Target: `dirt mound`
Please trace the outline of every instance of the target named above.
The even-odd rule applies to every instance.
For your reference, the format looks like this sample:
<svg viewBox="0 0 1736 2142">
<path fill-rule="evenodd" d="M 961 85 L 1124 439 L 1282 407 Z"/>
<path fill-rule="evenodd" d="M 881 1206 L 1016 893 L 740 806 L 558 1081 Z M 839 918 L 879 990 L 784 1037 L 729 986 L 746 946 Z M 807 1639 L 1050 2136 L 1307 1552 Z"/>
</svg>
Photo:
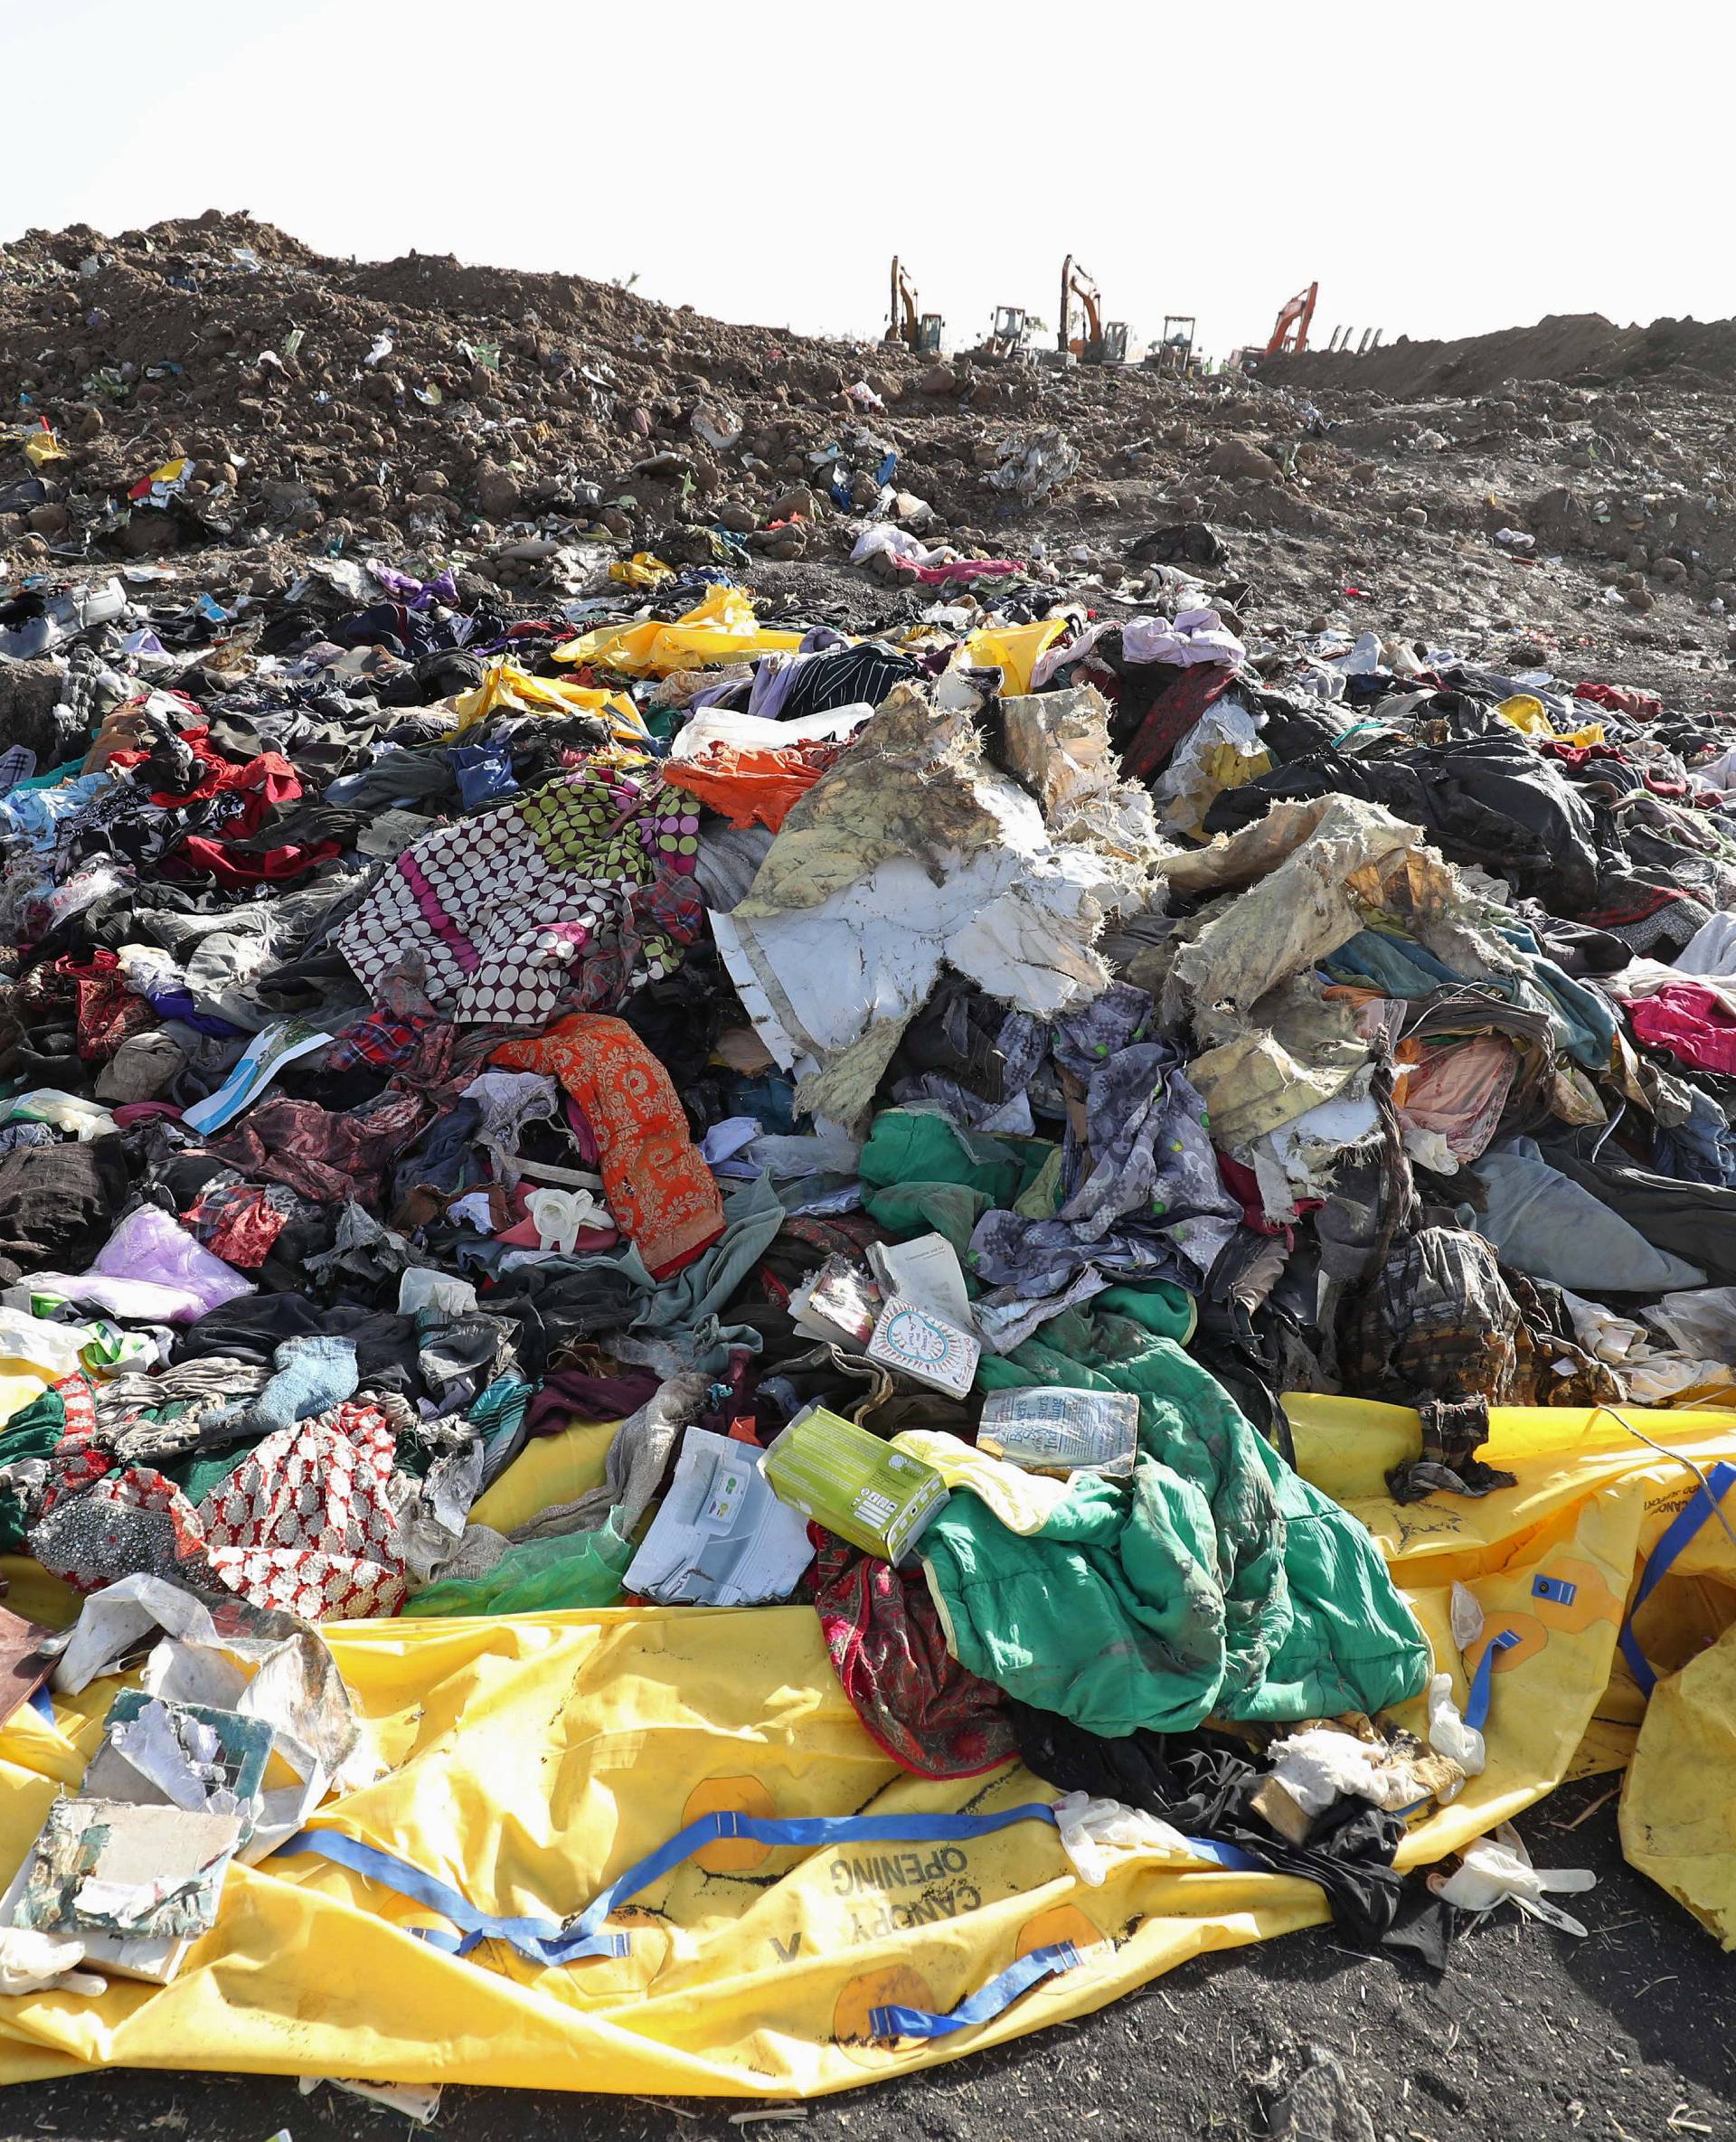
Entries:
<svg viewBox="0 0 1736 2142">
<path fill-rule="evenodd" d="M 518 272 L 426 253 L 379 263 L 328 257 L 247 214 L 213 212 L 108 237 L 82 224 L 0 247 L 0 401 L 16 414 L 0 442 L 0 575 L 286 543 L 460 566 L 542 602 L 577 594 L 595 541 L 654 552 L 670 562 L 764 576 L 768 564 L 842 566 L 867 522 L 882 520 L 948 558 L 1018 560 L 1052 582 L 1095 573 L 1108 602 L 1146 580 L 1140 539 L 1210 522 L 1235 540 L 1235 586 L 1282 632 L 1378 603 L 1382 629 L 1447 630 L 1495 660 L 1514 647 L 1588 670 L 1678 670 L 1684 694 L 1728 696 L 1726 651 L 1736 575 L 1736 327 L 1666 320 L 1642 330 L 1581 315 L 1456 343 L 1398 344 L 1362 358 L 1318 354 L 1204 377 L 952 354 L 939 363 L 892 346 L 722 323 L 577 274 Z M 910 585 L 912 617 L 933 599 L 884 557 L 867 571 Z"/>
<path fill-rule="evenodd" d="M 1221 416 L 1237 431 L 1286 408 L 1265 386 L 1238 379 L 1178 382 L 1137 368 L 1045 369 L 958 355 L 939 365 L 883 344 L 832 341 L 718 322 L 574 275 L 515 272 L 420 253 L 381 264 L 322 257 L 271 226 L 214 212 L 108 239 L 86 227 L 28 235 L 6 250 L 0 296 L 0 393 L 52 428 L 61 455 L 0 495 L 0 540 L 40 536 L 63 556 L 148 556 L 202 541 L 318 534 L 327 543 L 488 543 L 502 536 L 542 539 L 547 520 L 720 562 L 708 532 L 785 559 L 835 552 L 847 514 L 890 508 L 905 527 L 989 551 L 1029 544 L 1063 513 L 1068 529 L 1191 482 L 1191 467 L 1219 443 Z M 1064 433 L 1064 477 L 1038 487 L 1002 479 L 1047 429 Z"/>
<path fill-rule="evenodd" d="M 1599 314 L 1549 316 L 1535 325 L 1455 341 L 1413 341 L 1404 338 L 1363 355 L 1318 351 L 1261 361 L 1260 376 L 1287 386 L 1368 391 L 1397 396 L 1483 393 L 1509 382 L 1552 381 L 1570 384 L 1652 378 L 1679 368 L 1722 381 L 1736 379 L 1736 319 L 1710 323 L 1661 318 L 1647 327 L 1619 327 Z"/>
</svg>

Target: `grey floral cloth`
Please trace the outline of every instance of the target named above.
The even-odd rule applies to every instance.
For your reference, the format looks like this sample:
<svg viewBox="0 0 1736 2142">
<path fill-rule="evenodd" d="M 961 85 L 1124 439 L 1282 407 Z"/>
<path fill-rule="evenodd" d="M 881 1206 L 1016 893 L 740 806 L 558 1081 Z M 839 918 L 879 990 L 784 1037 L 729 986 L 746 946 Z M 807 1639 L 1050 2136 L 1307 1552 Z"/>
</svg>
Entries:
<svg viewBox="0 0 1736 2142">
<path fill-rule="evenodd" d="M 1146 992 L 1118 983 L 1079 1013 L 1049 1024 L 1015 1016 L 1003 1033 L 1007 1090 L 1024 1090 L 1052 1067 L 1082 1090 L 1086 1132 L 1081 1139 L 1070 1113 L 1061 1161 L 1061 1201 L 1052 1217 L 995 1210 L 984 1215 L 970 1239 L 970 1269 L 986 1284 L 1032 1298 L 1067 1290 L 1089 1269 L 1106 1280 L 1161 1277 L 1196 1289 L 1241 1222 L 1241 1208 L 1222 1184 L 1199 1095 L 1184 1075 L 1185 1053 L 1175 1042 L 1155 1035 L 1156 1011 Z"/>
</svg>

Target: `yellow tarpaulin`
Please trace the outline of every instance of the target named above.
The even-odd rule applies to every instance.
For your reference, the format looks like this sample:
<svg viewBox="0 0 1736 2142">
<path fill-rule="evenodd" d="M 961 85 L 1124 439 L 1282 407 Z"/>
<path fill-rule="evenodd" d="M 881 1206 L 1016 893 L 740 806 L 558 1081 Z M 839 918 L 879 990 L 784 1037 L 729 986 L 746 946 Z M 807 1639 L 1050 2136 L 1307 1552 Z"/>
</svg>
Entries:
<svg viewBox="0 0 1736 2142">
<path fill-rule="evenodd" d="M 478 686 L 450 700 L 458 732 L 475 727 L 495 712 L 513 711 L 541 714 L 600 713 L 606 717 L 616 741 L 638 745 L 649 735 L 631 699 L 622 693 L 580 686 L 567 679 L 537 677 L 507 662 L 499 662 L 488 669 Z"/>
<path fill-rule="evenodd" d="M 113 2063 L 649 2093 L 812 2095 L 963 2054 L 1093 2008 L 1191 1958 L 1323 1921 L 1323 1894 L 1300 1880 L 1114 1854 L 1104 1887 L 1077 1881 L 1051 1827 L 1029 1822 L 958 1845 L 771 1848 L 743 1836 L 713 1843 L 613 1913 L 628 1955 L 542 1967 L 495 1939 L 459 1960 L 404 1930 L 447 1922 L 378 1883 L 305 1852 L 231 1872 L 218 1921 L 166 1989 L 115 1980 L 99 2000 L 52 1994 L 0 2001 L 0 2076 L 15 2081 Z M 729 1809 L 766 1817 L 999 1809 L 1052 1795 L 1023 1769 L 946 1785 L 905 1777 L 864 1732 L 837 1685 L 809 1608 L 672 1609 L 329 1626 L 326 1635 L 385 1769 L 379 1781 L 322 1808 L 317 1822 L 426 1869 L 489 1913 L 562 1920 L 700 1814 Z M 1637 1713 L 1637 1692 L 1617 1667 L 1617 1628 L 1637 1568 L 1698 1480 L 1604 1412 L 1496 1411 L 1488 1458 L 1517 1473 L 1518 1486 L 1477 1501 L 1439 1496 L 1401 1508 L 1384 1496 L 1384 1468 L 1420 1447 L 1414 1413 L 1352 1401 L 1292 1401 L 1302 1467 L 1359 1511 L 1388 1553 L 1463 1706 L 1483 1645 L 1461 1661 L 1450 1637 L 1451 1584 L 1463 1581 L 1482 1605 L 1486 1643 L 1512 1632 L 1493 1669 L 1486 1771 L 1406 1839 L 1401 1864 L 1427 1864 L 1530 1804 L 1590 1758 L 1618 1760 Z M 0 1854 L 19 1864 L 57 1788 L 77 1781 L 117 1684 L 108 1680 L 58 1705 L 53 1727 L 26 1712 L 1 1735 Z M 1638 1621 L 1646 1653 L 1662 1672 L 1705 1638 L 1736 1575 L 1736 1554 L 1720 1528 L 1699 1531 Z M 946 2013 L 1033 1949 L 1071 1940 L 1080 1959 L 981 2025 L 935 2040 L 875 2040 L 869 2011 L 888 2003 Z M 1634 1427 L 1704 1467 L 1736 1456 L 1731 1415 L 1622 1410 Z M 527 1494 L 503 1478 L 490 1496 L 496 1523 L 594 1467 L 597 1431 L 580 1430 Z"/>
<path fill-rule="evenodd" d="M 1604 725 L 1599 722 L 1589 722 L 1575 730 L 1562 732 L 1555 730 L 1542 702 L 1531 694 L 1518 694 L 1499 703 L 1495 711 L 1523 733 L 1530 737 L 1559 741 L 1577 746 L 1586 746 L 1603 742 L 1605 736 Z"/>
<path fill-rule="evenodd" d="M 1658 1687 L 1650 1701 L 1624 1785 L 1620 1816 L 1622 1846 L 1628 1861 L 1665 1889 L 1730 1949 L 1736 1949 L 1736 1624 Z"/>
<path fill-rule="evenodd" d="M 674 576 L 674 569 L 650 552 L 638 552 L 628 559 L 613 561 L 609 569 L 609 578 L 617 581 L 641 588 L 651 588 Z"/>
<path fill-rule="evenodd" d="M 1005 694 L 1021 697 L 1030 694 L 1032 673 L 1037 659 L 1070 630 L 1067 618 L 1055 618 L 1021 626 L 979 629 L 970 634 L 963 643 L 961 659 L 977 666 L 998 666 L 1005 672 Z"/>
<path fill-rule="evenodd" d="M 603 627 L 557 646 L 552 658 L 566 664 L 588 663 L 628 675 L 665 676 L 676 672 L 749 660 L 764 654 L 798 649 L 804 633 L 760 627 L 747 592 L 736 588 L 717 586 L 678 620 L 645 619 L 630 625 Z"/>
</svg>

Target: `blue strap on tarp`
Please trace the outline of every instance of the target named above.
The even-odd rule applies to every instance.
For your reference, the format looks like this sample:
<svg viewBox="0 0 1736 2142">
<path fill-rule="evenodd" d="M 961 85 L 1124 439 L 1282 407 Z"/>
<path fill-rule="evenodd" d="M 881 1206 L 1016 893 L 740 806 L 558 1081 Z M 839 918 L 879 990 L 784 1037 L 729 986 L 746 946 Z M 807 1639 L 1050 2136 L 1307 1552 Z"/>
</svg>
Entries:
<svg viewBox="0 0 1736 2142">
<path fill-rule="evenodd" d="M 1510 1647 L 1519 1640 L 1516 1632 L 1504 1629 L 1495 1635 L 1485 1648 L 1473 1678 L 1467 1704 L 1463 1715 L 1463 1722 L 1468 1729 L 1480 1732 L 1486 1723 L 1491 1705 L 1493 1671 L 1496 1654 Z"/>
<path fill-rule="evenodd" d="M 41 1684 L 33 1690 L 27 1700 L 29 1706 L 38 1713 L 50 1725 L 55 1724 L 55 1711 L 52 1696 L 46 1684 Z"/>
<path fill-rule="evenodd" d="M 772 1819 L 722 1809 L 698 1818 L 617 1878 L 574 1920 L 563 1922 L 483 1912 L 446 1882 L 373 1845 L 330 1828 L 302 1829 L 278 1849 L 282 1854 L 316 1853 L 439 1912 L 459 1929 L 462 1939 L 448 1947 L 449 1939 L 424 1930 L 420 1936 L 450 1953 L 465 1957 L 484 1939 L 502 1939 L 530 1960 L 549 1966 L 629 1953 L 628 1937 L 604 1930 L 609 1914 L 617 1905 L 656 1883 L 699 1850 L 722 1839 L 746 1838 L 774 1846 L 819 1848 L 837 1844 L 958 1842 L 985 1836 L 1025 1820 L 1055 1821 L 1048 1803 L 1029 1803 L 987 1815 L 921 1814 Z"/>
<path fill-rule="evenodd" d="M 416 1930 L 420 1938 L 449 1953 L 463 1957 L 484 1939 L 501 1939 L 532 1961 L 550 1965 L 571 1961 L 581 1956 L 625 1956 L 628 1944 L 624 1935 L 609 1935 L 601 1941 L 575 1941 L 559 1922 L 524 1917 L 506 1917 L 481 1911 L 448 1883 L 379 1848 L 334 1829 L 299 1830 L 277 1849 L 282 1856 L 314 1852 L 439 1912 L 460 1930 L 460 1939 L 429 1930 Z"/>
<path fill-rule="evenodd" d="M 1620 1649 L 1641 1692 L 1649 1698 L 1658 1678 L 1646 1658 L 1632 1628 L 1635 1617 L 1682 1552 L 1706 1522 L 1715 1514 L 1727 1492 L 1736 1484 L 1736 1465 L 1722 1460 L 1712 1466 L 1707 1477 L 1664 1532 L 1650 1555 L 1618 1635 Z"/>
<path fill-rule="evenodd" d="M 830 1817 L 762 1818 L 722 1809 L 698 1818 L 618 1876 L 578 1917 L 564 1922 L 483 1912 L 447 1882 L 368 1843 L 330 1828 L 302 1829 L 277 1849 L 284 1855 L 316 1853 L 439 1912 L 459 1930 L 406 1930 L 446 1953 L 464 1958 L 485 1939 L 502 1939 L 533 1962 L 550 1966 L 630 1953 L 628 1936 L 605 1928 L 609 1912 L 712 1843 L 745 1838 L 773 1847 L 822 1848 L 837 1845 L 963 1842 L 988 1835 L 1024 1821 L 1057 1822 L 1052 1805 L 1037 1801 L 986 1814 L 919 1813 Z M 1231 1872 L 1257 1868 L 1260 1863 L 1231 1846 L 1201 1838 L 1187 1839 L 1197 1854 Z"/>
<path fill-rule="evenodd" d="M 1024 1955 L 948 2014 L 939 2014 L 899 2005 L 876 2005 L 870 2012 L 870 2031 L 878 2039 L 905 2038 L 932 2039 L 991 2022 L 1021 1996 L 1046 1978 L 1076 1967 L 1082 1959 L 1075 1944 L 1061 1941 L 1034 1949 Z"/>
</svg>

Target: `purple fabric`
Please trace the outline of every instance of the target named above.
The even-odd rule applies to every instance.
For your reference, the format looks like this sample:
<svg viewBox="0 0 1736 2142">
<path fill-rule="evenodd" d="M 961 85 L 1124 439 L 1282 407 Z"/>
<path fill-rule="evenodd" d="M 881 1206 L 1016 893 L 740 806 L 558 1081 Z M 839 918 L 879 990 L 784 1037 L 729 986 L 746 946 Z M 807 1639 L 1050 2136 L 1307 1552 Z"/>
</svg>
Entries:
<svg viewBox="0 0 1736 2142">
<path fill-rule="evenodd" d="M 104 1277 L 144 1281 L 180 1291 L 191 1298 L 199 1316 L 253 1290 L 250 1283 L 199 1242 L 169 1214 L 154 1205 L 143 1205 L 121 1221 L 92 1262 L 91 1273 Z"/>
<path fill-rule="evenodd" d="M 392 567 L 375 564 L 370 567 L 373 577 L 392 594 L 406 600 L 410 610 L 422 610 L 436 602 L 452 604 L 458 599 L 458 590 L 450 569 L 445 569 L 435 578 L 425 583 Z"/>
<path fill-rule="evenodd" d="M 530 1402 L 526 1416 L 526 1430 L 531 1435 L 559 1433 L 574 1417 L 596 1421 L 626 1419 L 648 1402 L 659 1387 L 658 1377 L 648 1372 L 628 1370 L 613 1378 L 589 1374 L 577 1370 L 561 1371 L 547 1377 Z"/>
</svg>

